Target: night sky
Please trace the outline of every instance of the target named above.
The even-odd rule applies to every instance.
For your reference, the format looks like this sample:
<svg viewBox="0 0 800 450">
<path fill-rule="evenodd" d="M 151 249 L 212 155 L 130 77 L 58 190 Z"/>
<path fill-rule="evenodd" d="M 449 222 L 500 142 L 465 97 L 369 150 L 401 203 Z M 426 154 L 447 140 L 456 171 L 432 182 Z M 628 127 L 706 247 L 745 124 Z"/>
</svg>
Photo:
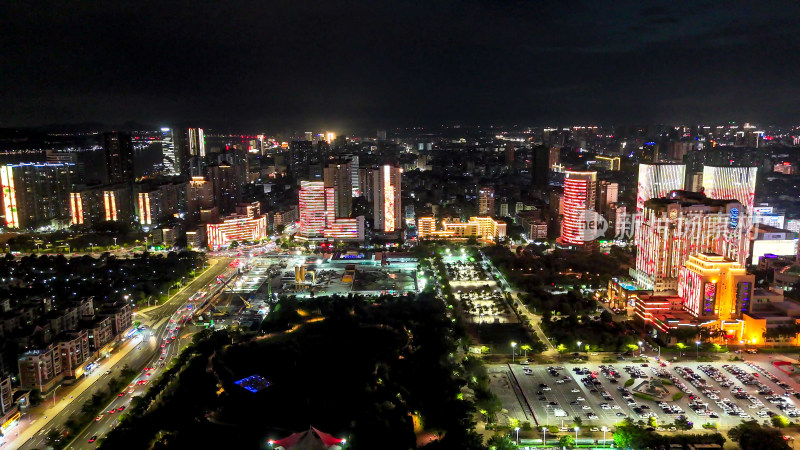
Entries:
<svg viewBox="0 0 800 450">
<path fill-rule="evenodd" d="M 451 124 L 521 124 L 528 125 L 713 122 L 730 120 L 786 124 L 800 123 L 800 1 L 654 1 L 521 1 L 487 0 L 243 1 L 183 2 L 101 1 L 5 2 L 0 40 L 0 127 L 89 122 L 116 124 L 131 121 L 156 125 L 188 122 L 202 126 L 241 126 L 273 130 L 291 127 L 351 128 Z"/>
</svg>

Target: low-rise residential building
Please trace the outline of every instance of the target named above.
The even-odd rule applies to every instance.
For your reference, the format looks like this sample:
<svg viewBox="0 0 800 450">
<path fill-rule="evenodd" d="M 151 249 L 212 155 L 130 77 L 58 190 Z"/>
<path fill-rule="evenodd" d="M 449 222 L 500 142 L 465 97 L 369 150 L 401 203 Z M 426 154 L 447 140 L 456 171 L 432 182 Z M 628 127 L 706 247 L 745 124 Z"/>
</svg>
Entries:
<svg viewBox="0 0 800 450">
<path fill-rule="evenodd" d="M 18 361 L 20 381 L 20 388 L 30 390 L 37 389 L 42 392 L 49 392 L 62 378 L 62 369 L 60 353 L 56 344 L 50 344 L 40 349 L 30 350 L 22 354 Z"/>
<path fill-rule="evenodd" d="M 114 335 L 112 325 L 112 321 L 110 317 L 96 317 L 91 322 L 86 325 L 91 351 L 98 351 L 113 340 Z"/>
<path fill-rule="evenodd" d="M 58 340 L 58 345 L 63 373 L 65 377 L 77 378 L 81 376 L 85 368 L 85 364 L 88 360 L 90 355 L 89 332 L 85 329 L 81 330 L 69 331 L 60 336 Z"/>
<path fill-rule="evenodd" d="M 111 322 L 112 331 L 114 335 L 120 335 L 132 325 L 132 310 L 130 304 L 123 302 L 118 302 L 105 308 L 109 312 L 101 314 L 99 316 L 109 318 Z"/>
</svg>

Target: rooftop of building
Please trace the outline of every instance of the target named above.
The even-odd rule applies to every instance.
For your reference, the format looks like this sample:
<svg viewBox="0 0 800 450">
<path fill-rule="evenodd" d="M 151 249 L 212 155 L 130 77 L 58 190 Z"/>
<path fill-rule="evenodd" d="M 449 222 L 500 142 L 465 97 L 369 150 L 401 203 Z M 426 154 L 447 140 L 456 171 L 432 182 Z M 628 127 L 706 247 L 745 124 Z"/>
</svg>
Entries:
<svg viewBox="0 0 800 450">
<path fill-rule="evenodd" d="M 713 199 L 709 198 L 702 192 L 696 192 L 680 190 L 671 191 L 666 197 L 648 199 L 645 203 L 646 206 L 651 208 L 658 207 L 664 207 L 671 204 L 679 203 L 682 207 L 697 206 L 712 206 L 721 207 L 733 202 L 740 203 L 736 199 Z"/>
<path fill-rule="evenodd" d="M 795 264 L 787 266 L 779 270 L 780 274 L 793 275 L 800 276 L 800 263 L 795 263 Z"/>
<path fill-rule="evenodd" d="M 773 291 L 769 289 L 759 288 L 754 288 L 752 296 L 755 297 L 773 297 L 777 298 L 778 297 L 783 298 L 783 293 Z"/>
<path fill-rule="evenodd" d="M 763 308 L 755 312 L 748 313 L 749 316 L 758 319 L 766 319 L 770 321 L 793 321 L 796 319 L 800 318 L 800 303 L 790 299 L 786 299 L 782 302 L 770 303 Z"/>
</svg>

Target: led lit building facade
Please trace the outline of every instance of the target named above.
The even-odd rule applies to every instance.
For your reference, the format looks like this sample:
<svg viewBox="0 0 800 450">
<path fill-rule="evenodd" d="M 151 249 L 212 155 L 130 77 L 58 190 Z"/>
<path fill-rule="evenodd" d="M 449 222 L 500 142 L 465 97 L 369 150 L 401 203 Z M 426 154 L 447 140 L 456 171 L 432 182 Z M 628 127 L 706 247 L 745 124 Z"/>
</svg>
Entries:
<svg viewBox="0 0 800 450">
<path fill-rule="evenodd" d="M 421 239 L 425 237 L 432 236 L 433 232 L 436 231 L 436 221 L 434 217 L 420 217 L 416 219 L 417 231 L 417 237 Z"/>
<path fill-rule="evenodd" d="M 490 216 L 490 217 L 495 215 L 495 190 L 491 187 L 483 187 L 479 189 L 478 196 L 478 215 L 481 216 Z"/>
<path fill-rule="evenodd" d="M 206 155 L 204 131 L 202 128 L 187 128 L 187 134 L 188 148 L 187 148 L 189 156 L 194 156 L 205 157 Z"/>
<path fill-rule="evenodd" d="M 598 156 L 594 159 L 596 159 L 598 165 L 610 171 L 619 171 L 621 167 L 621 158 L 617 156 Z"/>
<path fill-rule="evenodd" d="M 693 193 L 682 191 L 673 191 L 667 198 L 651 199 L 646 202 L 636 229 L 638 248 L 635 269 L 631 269 L 631 275 L 641 288 L 651 290 L 657 293 L 677 290 L 678 272 L 692 254 L 710 252 L 719 254 L 745 265 L 749 252 L 750 228 L 747 217 L 738 215 L 744 207 L 736 200 L 715 200 L 706 198 L 700 193 Z"/>
<path fill-rule="evenodd" d="M 175 216 L 185 212 L 186 204 L 186 189 L 187 183 L 166 183 L 155 186 L 142 185 L 137 187 L 137 191 L 134 197 L 139 224 L 146 228 L 157 224 L 164 218 L 168 216 Z"/>
<path fill-rule="evenodd" d="M 402 227 L 401 185 L 402 173 L 402 169 L 388 165 L 383 165 L 378 169 L 373 171 L 373 191 L 374 199 L 373 203 L 374 211 L 374 229 L 389 233 L 396 231 Z"/>
<path fill-rule="evenodd" d="M 561 213 L 563 217 L 561 224 L 561 236 L 558 240 L 559 244 L 569 246 L 583 246 L 592 240 L 587 234 L 587 211 L 594 211 L 596 199 L 596 172 L 590 171 L 566 171 L 564 181 L 564 192 L 561 205 Z"/>
<path fill-rule="evenodd" d="M 691 316 L 683 310 L 683 300 L 678 296 L 659 296 L 644 294 L 634 296 L 633 304 L 634 318 L 642 323 L 643 325 L 652 327 L 662 333 L 669 333 L 677 330 L 680 325 L 687 325 L 691 323 Z"/>
<path fill-rule="evenodd" d="M 207 242 L 209 248 L 216 249 L 229 245 L 233 241 L 241 242 L 246 241 L 254 242 L 263 239 L 267 236 L 267 216 L 246 217 L 246 216 L 232 215 L 215 224 L 206 224 Z"/>
<path fill-rule="evenodd" d="M 73 189 L 74 175 L 74 164 L 68 163 L 45 164 L 35 163 L 0 165 L 0 187 L 2 191 L 2 204 L 6 228 L 26 228 L 50 224 L 53 220 L 60 219 L 68 220 L 70 213 L 70 193 Z"/>
<path fill-rule="evenodd" d="M 364 216 L 360 216 L 353 218 L 334 218 L 323 231 L 323 235 L 326 240 L 360 242 L 364 242 Z"/>
<path fill-rule="evenodd" d="M 683 164 L 639 164 L 639 170 L 637 188 L 637 203 L 636 212 L 641 212 L 646 201 L 652 198 L 661 198 L 666 196 L 670 192 L 684 189 L 686 166 Z"/>
<path fill-rule="evenodd" d="M 164 174 L 168 176 L 179 176 L 181 173 L 181 163 L 179 156 L 172 129 L 166 127 L 161 129 L 162 162 Z"/>
<path fill-rule="evenodd" d="M 495 240 L 506 236 L 506 223 L 497 221 L 490 217 L 472 217 L 466 222 L 443 220 L 441 229 L 437 231 L 434 217 L 421 217 L 417 220 L 418 228 L 418 239 L 466 239 L 471 237 L 479 239 Z"/>
<path fill-rule="evenodd" d="M 755 281 L 754 275 L 748 274 L 745 268 L 738 262 L 714 253 L 699 253 L 689 257 L 684 267 L 680 268 L 678 287 L 678 295 L 683 299 L 684 309 L 694 316 L 703 320 L 716 320 L 727 321 L 733 319 L 740 319 L 749 308 Z"/>
<path fill-rule="evenodd" d="M 103 221 L 109 221 L 129 223 L 133 221 L 133 211 L 131 203 L 131 189 L 129 184 L 119 184 L 111 186 L 102 186 L 83 189 L 70 193 L 69 202 L 71 225 L 91 225 Z"/>
<path fill-rule="evenodd" d="M 183 138 L 178 150 L 179 154 L 179 159 L 186 160 L 181 162 L 182 170 L 184 174 L 188 173 L 192 176 L 197 176 L 203 174 L 203 168 L 206 158 L 205 136 L 203 128 L 188 128 L 184 129 Z"/>
<path fill-rule="evenodd" d="M 702 185 L 706 196 L 710 198 L 723 200 L 728 199 L 736 199 L 747 209 L 740 211 L 744 214 L 753 215 L 755 187 L 756 183 L 757 167 L 745 167 L 711 166 L 706 165 L 703 169 Z"/>
<path fill-rule="evenodd" d="M 299 192 L 299 221 L 300 221 L 298 234 L 302 237 L 309 238 L 319 237 L 323 235 L 326 223 L 326 194 L 323 182 L 301 181 L 301 186 Z"/>
<path fill-rule="evenodd" d="M 326 188 L 324 182 L 302 181 L 299 193 L 299 224 L 298 237 L 311 240 L 323 240 L 327 239 L 364 242 L 364 217 L 348 218 L 337 217 L 335 209 L 336 197 L 336 188 Z M 347 187 L 346 192 L 352 192 Z"/>
</svg>

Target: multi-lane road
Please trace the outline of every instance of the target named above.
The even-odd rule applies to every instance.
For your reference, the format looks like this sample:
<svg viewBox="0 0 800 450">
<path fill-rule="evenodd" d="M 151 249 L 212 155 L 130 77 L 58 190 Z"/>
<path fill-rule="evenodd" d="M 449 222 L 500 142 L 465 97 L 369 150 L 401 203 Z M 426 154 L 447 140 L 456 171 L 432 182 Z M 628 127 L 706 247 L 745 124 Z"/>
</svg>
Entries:
<svg viewBox="0 0 800 450">
<path fill-rule="evenodd" d="M 107 389 L 107 380 L 117 375 L 125 365 L 139 372 L 131 388 L 126 388 L 124 395 L 117 397 L 105 407 L 103 417 L 92 423 L 76 436 L 68 436 L 72 441 L 68 448 L 73 449 L 94 448 L 95 444 L 87 442 L 95 435 L 99 439 L 115 425 L 133 396 L 143 393 L 148 383 L 140 384 L 136 382 L 157 377 L 162 366 L 176 356 L 184 343 L 191 339 L 191 329 L 177 326 L 181 316 L 189 313 L 186 309 L 190 297 L 196 293 L 217 288 L 216 276 L 228 274 L 235 270 L 229 266 L 231 258 L 218 258 L 212 266 L 160 306 L 138 314 L 137 318 L 146 327 L 143 333 L 137 333 L 117 349 L 113 356 L 105 360 L 89 375 L 74 385 L 58 389 L 55 398 L 49 397 L 42 406 L 30 412 L 21 422 L 17 429 L 11 432 L 5 444 L 12 448 L 31 450 L 46 447 L 48 434 L 52 431 L 64 431 L 66 420 L 81 413 L 81 408 L 94 394 Z M 152 367 L 152 372 L 143 370 Z M 113 408 L 115 413 L 108 413 Z M 166 344 L 165 338 L 171 342 Z"/>
</svg>

